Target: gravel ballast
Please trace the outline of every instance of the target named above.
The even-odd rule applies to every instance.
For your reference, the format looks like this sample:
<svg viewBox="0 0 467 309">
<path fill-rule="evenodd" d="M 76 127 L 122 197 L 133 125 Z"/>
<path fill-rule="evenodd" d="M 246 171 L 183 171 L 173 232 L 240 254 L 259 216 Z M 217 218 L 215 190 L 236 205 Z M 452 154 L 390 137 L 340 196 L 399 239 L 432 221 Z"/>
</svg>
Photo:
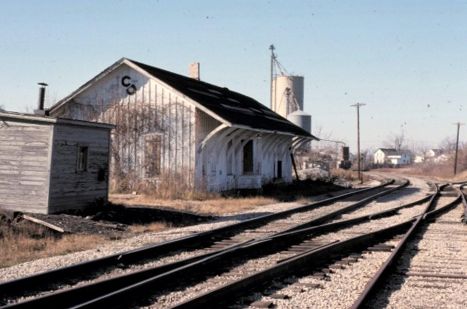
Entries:
<svg viewBox="0 0 467 309">
<path fill-rule="evenodd" d="M 390 277 L 384 289 L 376 298 L 371 305 L 376 308 L 467 308 L 467 298 L 465 292 L 467 288 L 467 226 L 459 221 L 463 211 L 461 204 L 453 210 L 441 216 L 434 222 L 429 224 L 425 231 L 420 232 L 409 244 L 397 266 L 396 273 Z"/>
</svg>

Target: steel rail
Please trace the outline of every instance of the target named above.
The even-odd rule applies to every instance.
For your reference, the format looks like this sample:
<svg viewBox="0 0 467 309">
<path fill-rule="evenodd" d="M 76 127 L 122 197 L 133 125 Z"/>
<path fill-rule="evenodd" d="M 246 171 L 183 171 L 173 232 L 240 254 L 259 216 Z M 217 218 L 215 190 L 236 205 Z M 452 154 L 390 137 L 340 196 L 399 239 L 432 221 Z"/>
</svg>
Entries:
<svg viewBox="0 0 467 309">
<path fill-rule="evenodd" d="M 300 241 L 308 236 L 340 229 L 353 224 L 391 215 L 403 208 L 411 207 L 427 201 L 432 197 L 428 196 L 413 202 L 383 211 L 348 220 L 305 229 L 291 231 L 285 234 L 280 233 L 261 239 L 240 244 L 201 256 L 178 262 L 117 277 L 80 287 L 54 293 L 25 302 L 16 304 L 4 308 L 34 308 L 53 304 L 55 308 L 68 307 L 97 307 L 107 305 L 116 305 L 126 298 L 131 297 L 143 290 L 148 289 L 153 293 L 162 288 L 166 288 L 165 283 L 206 270 L 198 268 L 202 265 L 207 269 L 212 263 L 216 263 L 222 258 L 230 260 L 242 257 L 246 254 L 261 252 L 265 254 L 274 248 L 289 246 Z"/>
<path fill-rule="evenodd" d="M 43 291 L 48 289 L 62 282 L 72 282 L 79 278 L 90 278 L 94 277 L 94 272 L 138 263 L 150 258 L 156 258 L 183 249 L 187 250 L 201 248 L 209 245 L 217 241 L 228 237 L 242 230 L 263 225 L 275 220 L 286 217 L 295 213 L 305 212 L 359 194 L 382 188 L 394 183 L 394 180 L 390 180 L 375 187 L 366 188 L 342 194 L 306 205 L 297 207 L 283 211 L 245 220 L 237 223 L 164 242 L 141 247 L 133 250 L 122 252 L 48 271 L 1 283 L 0 284 L 0 301 L 5 298 L 28 295 L 32 292 Z"/>
<path fill-rule="evenodd" d="M 385 262 L 379 269 L 369 282 L 368 282 L 363 291 L 351 307 L 353 309 L 363 308 L 368 305 L 368 301 L 376 295 L 379 286 L 381 286 L 386 277 L 390 274 L 397 260 L 400 258 L 410 239 L 412 239 L 425 220 L 433 219 L 445 212 L 449 210 L 460 202 L 462 194 L 459 189 L 458 196 L 454 200 L 446 205 L 435 210 L 431 210 L 434 204 L 435 203 L 430 203 L 425 209 L 423 213 L 417 217 L 415 221 L 391 254 Z M 437 190 L 438 194 L 441 191 Z"/>
<path fill-rule="evenodd" d="M 395 236 L 404 230 L 410 230 L 417 220 L 425 220 L 422 218 L 433 218 L 440 215 L 442 212 L 452 208 L 456 203 L 452 202 L 440 208 L 444 211 L 428 211 L 425 215 L 418 218 L 413 218 L 399 224 L 373 232 L 335 243 L 328 246 L 322 247 L 304 254 L 300 254 L 295 258 L 288 259 L 272 268 L 265 270 L 223 286 L 219 288 L 192 299 L 176 305 L 171 308 L 195 308 L 217 306 L 231 302 L 244 295 L 245 291 L 257 290 L 275 280 L 279 280 L 288 276 L 311 271 L 313 267 L 319 266 L 333 254 L 342 254 L 342 250 L 346 249 L 349 252 L 365 249 L 370 246 L 375 242 L 379 242 L 383 239 Z M 439 195 L 438 192 L 431 197 L 426 209 L 431 209 Z"/>
<path fill-rule="evenodd" d="M 312 271 L 316 267 L 326 264 L 330 256 L 337 254 L 342 254 L 353 251 L 362 250 L 384 238 L 400 233 L 409 227 L 415 219 L 411 219 L 402 223 L 383 229 L 327 245 L 320 248 L 287 260 L 267 269 L 253 274 L 187 301 L 176 305 L 171 308 L 209 308 L 227 304 L 241 297 L 248 291 L 257 290 L 264 287 L 273 281 L 277 281 L 290 276 Z"/>
</svg>

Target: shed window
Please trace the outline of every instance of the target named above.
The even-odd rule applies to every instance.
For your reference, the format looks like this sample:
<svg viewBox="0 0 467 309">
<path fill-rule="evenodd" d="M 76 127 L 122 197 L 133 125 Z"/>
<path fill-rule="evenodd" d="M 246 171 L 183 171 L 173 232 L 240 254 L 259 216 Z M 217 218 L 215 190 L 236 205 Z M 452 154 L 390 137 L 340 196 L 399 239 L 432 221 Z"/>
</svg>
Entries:
<svg viewBox="0 0 467 309">
<path fill-rule="evenodd" d="M 88 156 L 88 146 L 78 146 L 77 163 L 77 172 L 82 172 L 87 170 Z"/>
<path fill-rule="evenodd" d="M 250 140 L 244 145 L 243 150 L 243 172 L 244 174 L 253 173 L 253 142 L 254 141 Z"/>
<path fill-rule="evenodd" d="M 154 135 L 145 137 L 145 150 L 144 154 L 145 164 L 145 176 L 148 178 L 159 176 L 161 173 L 161 135 Z"/>
</svg>

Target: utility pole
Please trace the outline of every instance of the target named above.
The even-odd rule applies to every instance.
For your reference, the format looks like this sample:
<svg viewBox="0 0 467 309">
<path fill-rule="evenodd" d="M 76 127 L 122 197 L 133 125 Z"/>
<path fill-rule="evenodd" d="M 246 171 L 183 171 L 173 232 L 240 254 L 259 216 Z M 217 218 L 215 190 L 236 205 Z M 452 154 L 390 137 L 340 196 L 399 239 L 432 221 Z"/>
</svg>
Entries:
<svg viewBox="0 0 467 309">
<path fill-rule="evenodd" d="M 274 45 L 271 44 L 269 48 L 271 51 L 270 70 L 270 106 L 272 110 L 276 110 L 275 109 L 273 106 L 273 89 L 274 71 L 274 64 L 276 56 L 275 56 L 274 52 L 275 48 Z"/>
<path fill-rule="evenodd" d="M 460 126 L 464 124 L 459 122 L 453 124 L 457 125 L 457 131 L 456 144 L 455 151 L 454 168 L 454 175 L 456 175 L 457 171 L 458 152 L 459 136 Z"/>
<path fill-rule="evenodd" d="M 360 181 L 360 183 L 363 183 L 363 181 L 361 173 L 361 164 L 360 145 L 360 115 L 359 111 L 361 106 L 365 106 L 367 104 L 361 103 L 357 103 L 353 105 L 350 106 L 352 107 L 356 107 L 357 111 L 357 152 L 358 172 L 358 177 Z"/>
</svg>

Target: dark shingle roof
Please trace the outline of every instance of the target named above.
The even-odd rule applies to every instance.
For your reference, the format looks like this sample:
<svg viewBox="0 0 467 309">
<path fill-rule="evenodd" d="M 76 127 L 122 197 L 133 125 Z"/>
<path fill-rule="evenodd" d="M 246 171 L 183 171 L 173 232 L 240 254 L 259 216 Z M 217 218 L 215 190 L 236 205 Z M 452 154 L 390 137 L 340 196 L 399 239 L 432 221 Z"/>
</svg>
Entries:
<svg viewBox="0 0 467 309">
<path fill-rule="evenodd" d="M 159 79 L 211 111 L 223 119 L 235 125 L 240 125 L 263 130 L 284 132 L 296 135 L 317 138 L 313 136 L 308 132 L 292 123 L 252 98 L 230 90 L 226 88 L 221 87 L 191 78 L 153 67 L 133 60 L 127 59 L 154 77 Z"/>
</svg>

